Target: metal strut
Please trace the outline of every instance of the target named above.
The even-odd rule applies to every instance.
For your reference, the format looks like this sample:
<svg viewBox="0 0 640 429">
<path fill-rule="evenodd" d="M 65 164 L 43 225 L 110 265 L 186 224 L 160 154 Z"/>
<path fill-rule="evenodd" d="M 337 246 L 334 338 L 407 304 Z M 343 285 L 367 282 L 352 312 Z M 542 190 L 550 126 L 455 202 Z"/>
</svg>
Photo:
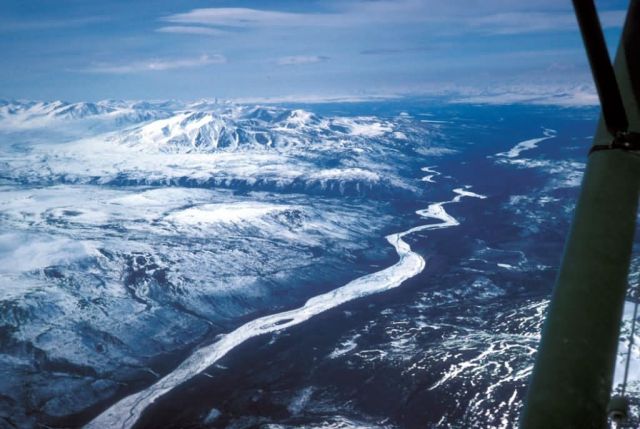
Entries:
<svg viewBox="0 0 640 429">
<path fill-rule="evenodd" d="M 640 304 L 638 298 L 637 287 L 634 291 L 634 309 L 632 321 L 632 325 L 631 330 L 629 336 L 629 341 L 626 359 L 622 386 L 621 393 L 623 396 L 626 392 L 631 356 L 634 343 L 635 330 L 638 314 L 638 308 Z"/>
<path fill-rule="evenodd" d="M 629 124 L 621 93 L 609 55 L 595 5 L 593 0 L 573 0 L 574 7 L 600 101 L 603 119 L 613 138 L 609 144 L 594 145 L 588 154 L 596 151 L 617 149 L 631 151 L 640 151 L 640 133 L 628 132 Z M 638 72 L 638 46 L 630 43 L 631 37 L 624 37 L 623 42 L 626 49 L 627 66 L 634 65 L 635 71 Z M 633 89 L 637 96 L 640 91 L 640 84 L 632 80 Z M 633 28 L 629 30 L 637 33 L 638 28 Z M 634 11 L 630 10 L 630 16 L 634 16 Z M 637 8 L 637 3 L 631 6 Z"/>
<path fill-rule="evenodd" d="M 628 129 L 628 121 L 620 91 L 611 62 L 596 8 L 593 0 L 572 0 L 587 54 L 600 101 L 604 121 L 610 133 L 615 136 L 617 133 Z"/>
<path fill-rule="evenodd" d="M 627 427 L 637 427 L 637 421 L 630 413 L 630 397 L 627 396 L 627 388 L 631 357 L 635 341 L 635 334 L 639 307 L 640 303 L 638 293 L 640 290 L 639 285 L 635 285 L 631 290 L 628 297 L 633 300 L 634 309 L 631 324 L 631 329 L 628 338 L 628 343 L 625 361 L 625 365 L 623 375 L 623 380 L 618 394 L 612 396 L 608 405 L 608 416 L 615 428 L 619 429 Z"/>
<path fill-rule="evenodd" d="M 640 151 L 640 133 L 624 131 L 619 131 L 614 134 L 609 144 L 597 144 L 592 146 L 589 152 L 589 155 L 594 152 L 605 150 L 611 150 L 616 149 L 626 151 Z"/>
<path fill-rule="evenodd" d="M 520 422 L 521 429 L 602 429 L 607 427 L 607 408 L 610 398 L 623 308 L 628 286 L 628 276 L 640 194 L 640 157 L 631 151 L 640 146 L 638 135 L 640 128 L 640 0 L 631 0 L 614 68 L 611 64 L 593 0 L 573 0 L 602 107 L 602 115 L 587 164 L 570 232 L 567 238 L 562 261 L 543 328 L 542 335 Z"/>
</svg>

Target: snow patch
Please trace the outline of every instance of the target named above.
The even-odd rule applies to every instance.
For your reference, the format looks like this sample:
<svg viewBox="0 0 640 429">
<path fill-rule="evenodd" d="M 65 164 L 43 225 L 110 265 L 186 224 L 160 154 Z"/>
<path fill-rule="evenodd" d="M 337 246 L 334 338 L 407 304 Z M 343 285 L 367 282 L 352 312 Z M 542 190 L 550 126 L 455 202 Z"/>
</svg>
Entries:
<svg viewBox="0 0 640 429">
<path fill-rule="evenodd" d="M 165 218 L 168 221 L 181 224 L 192 225 L 216 223 L 241 223 L 261 218 L 270 214 L 284 211 L 291 208 L 289 206 L 252 202 L 238 202 L 236 203 L 214 204 L 206 204 L 190 208 L 173 213 Z"/>
</svg>

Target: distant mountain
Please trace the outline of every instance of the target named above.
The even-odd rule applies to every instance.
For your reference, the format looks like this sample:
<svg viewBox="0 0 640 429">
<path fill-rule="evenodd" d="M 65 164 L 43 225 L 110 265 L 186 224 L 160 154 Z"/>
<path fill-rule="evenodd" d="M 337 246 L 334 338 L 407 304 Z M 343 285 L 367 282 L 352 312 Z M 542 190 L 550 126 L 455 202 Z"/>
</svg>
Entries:
<svg viewBox="0 0 640 429">
<path fill-rule="evenodd" d="M 207 105 L 205 110 L 195 110 L 204 106 L 188 106 L 183 110 L 174 113 L 169 117 L 145 123 L 114 136 L 113 141 L 132 147 L 137 147 L 146 151 L 151 150 L 184 153 L 263 148 L 285 148 L 295 146 L 308 146 L 315 143 L 329 144 L 349 140 L 356 143 L 364 137 L 369 138 L 382 137 L 394 131 L 391 123 L 383 123 L 377 118 L 358 117 L 354 118 L 322 118 L 303 110 L 290 110 L 273 107 L 263 107 L 213 106 Z"/>
<path fill-rule="evenodd" d="M 437 124 L 425 123 L 403 116 L 378 117 L 370 116 L 321 116 L 302 109 L 290 109 L 274 106 L 251 106 L 205 100 L 189 103 L 173 101 L 130 101 L 107 100 L 94 103 L 0 101 L 0 133 L 11 133 L 14 144 L 7 155 L 14 157 L 13 150 L 23 148 L 31 154 L 28 158 L 20 154 L 7 177 L 21 181 L 46 180 L 51 182 L 150 185 L 171 182 L 189 186 L 220 187 L 247 190 L 285 191 L 381 195 L 398 192 L 415 192 L 416 188 L 408 183 L 400 172 L 406 164 L 405 153 L 424 149 L 428 134 L 438 128 Z M 178 161 L 177 155 L 188 157 Z"/>
<path fill-rule="evenodd" d="M 159 118 L 167 115 L 167 103 L 157 104 L 108 100 L 97 102 L 83 102 L 71 103 L 63 101 L 53 101 L 49 102 L 37 101 L 11 101 L 1 100 L 0 105 L 0 129 L 25 128 L 40 128 L 54 125 L 63 121 L 71 121 L 78 122 L 85 121 L 111 123 L 120 125 L 126 123 L 136 123 Z"/>
</svg>

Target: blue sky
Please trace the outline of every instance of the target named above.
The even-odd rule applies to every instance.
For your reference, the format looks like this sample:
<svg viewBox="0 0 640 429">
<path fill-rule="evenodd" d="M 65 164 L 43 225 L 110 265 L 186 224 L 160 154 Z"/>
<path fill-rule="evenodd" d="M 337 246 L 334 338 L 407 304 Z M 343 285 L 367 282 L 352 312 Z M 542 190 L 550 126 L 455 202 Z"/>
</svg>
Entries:
<svg viewBox="0 0 640 429">
<path fill-rule="evenodd" d="M 0 98 L 91 100 L 110 98 L 125 99 L 275 98 L 360 97 L 431 93 L 443 90 L 482 90 L 504 86 L 532 86 L 567 87 L 591 83 L 570 0 L 261 0 L 244 1 L 150 0 L 144 1 L 122 0 L 2 0 L 0 7 Z M 600 0 L 598 4 L 608 40 L 615 45 L 629 0 Z"/>
</svg>

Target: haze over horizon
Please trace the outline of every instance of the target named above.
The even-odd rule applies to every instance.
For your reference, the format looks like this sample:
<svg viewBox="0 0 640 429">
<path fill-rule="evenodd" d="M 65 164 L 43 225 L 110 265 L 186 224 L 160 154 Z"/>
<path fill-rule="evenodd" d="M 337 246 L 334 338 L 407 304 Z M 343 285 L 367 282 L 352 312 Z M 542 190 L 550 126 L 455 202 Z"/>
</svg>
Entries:
<svg viewBox="0 0 640 429">
<path fill-rule="evenodd" d="M 198 99 L 202 98 L 310 100 L 338 97 L 380 97 L 448 91 L 472 92 L 498 88 L 536 88 L 539 93 L 590 84 L 591 79 L 570 2 L 539 0 L 528 2 L 510 2 L 505 0 L 446 2 L 431 0 L 266 1 L 248 0 L 230 1 L 166 0 L 154 2 L 133 2 L 121 1 L 52 3 L 42 0 L 24 2 L 9 0 L 0 5 L 0 48 L 3 53 L 3 67 L 0 71 L 0 98 L 85 100 L 114 99 Z M 598 1 L 602 22 L 612 50 L 619 34 L 628 0 Z"/>
</svg>

